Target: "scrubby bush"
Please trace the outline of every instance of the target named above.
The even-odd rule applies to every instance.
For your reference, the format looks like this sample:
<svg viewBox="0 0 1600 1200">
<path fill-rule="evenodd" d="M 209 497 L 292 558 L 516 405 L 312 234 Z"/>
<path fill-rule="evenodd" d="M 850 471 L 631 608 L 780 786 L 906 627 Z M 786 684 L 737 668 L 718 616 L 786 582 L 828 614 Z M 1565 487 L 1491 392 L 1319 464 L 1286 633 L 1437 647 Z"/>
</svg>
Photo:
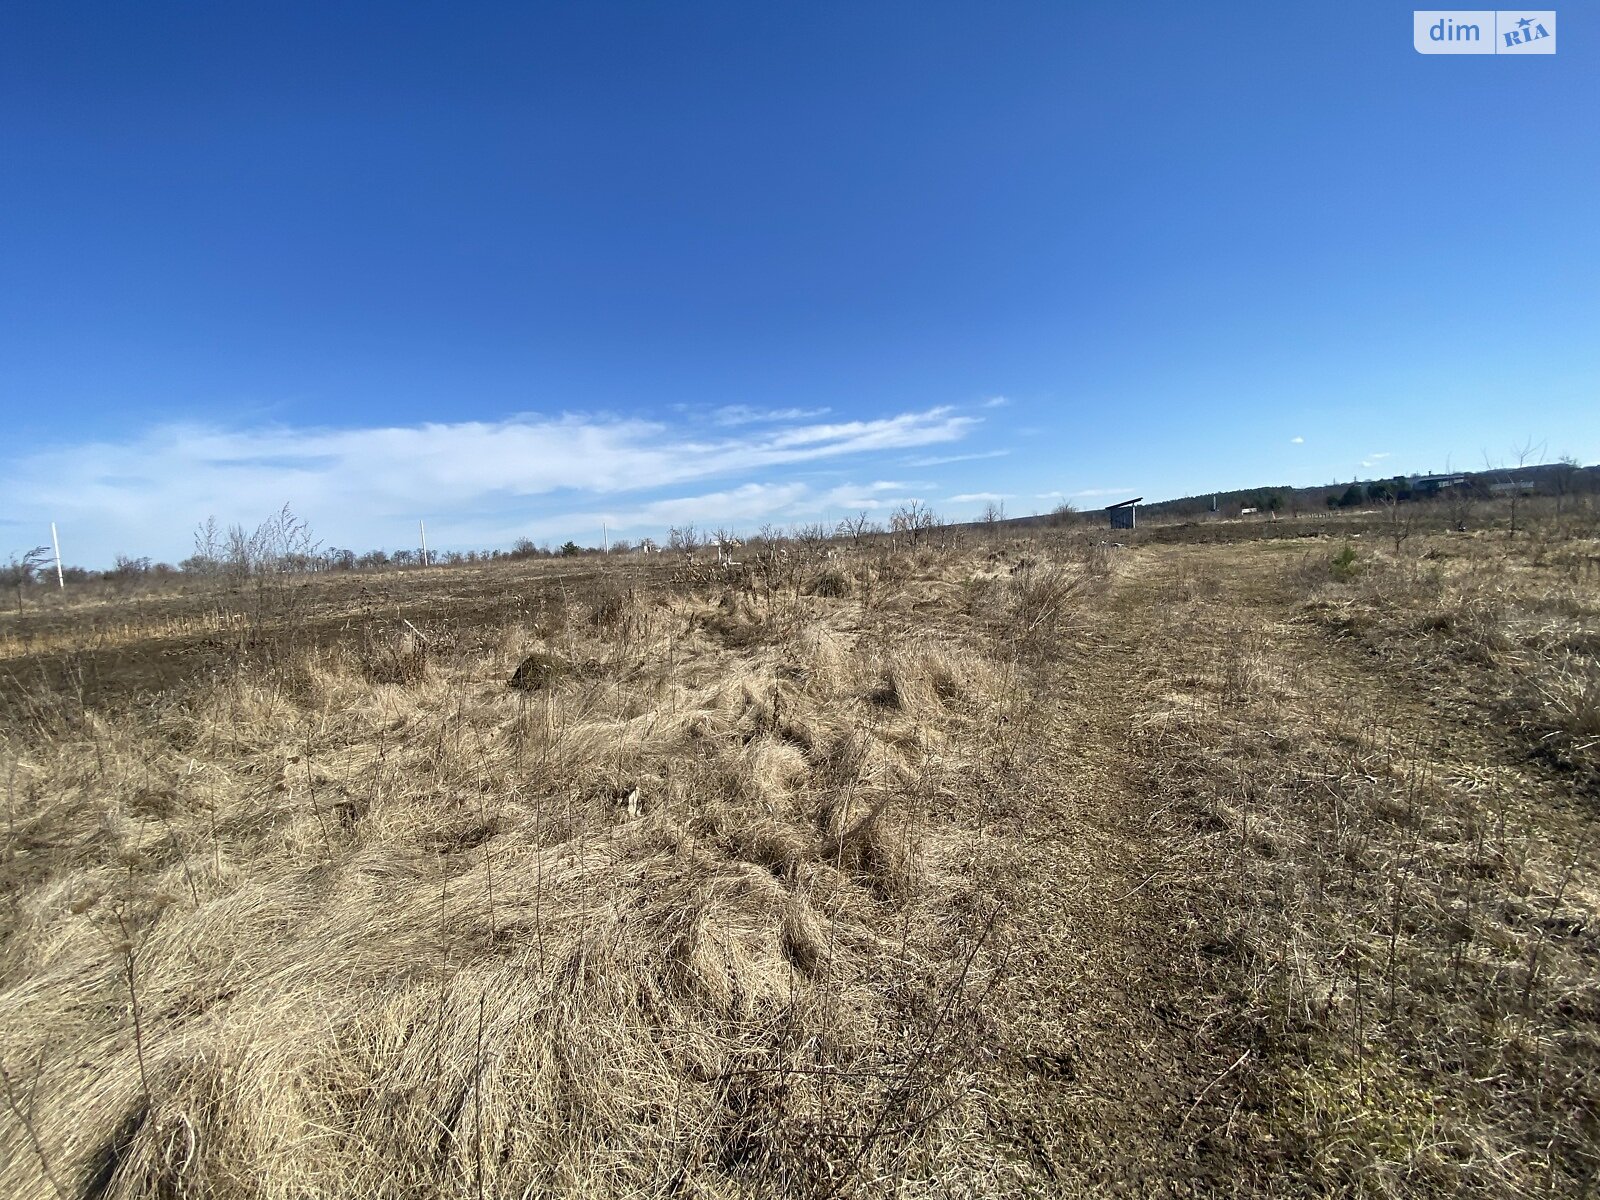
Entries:
<svg viewBox="0 0 1600 1200">
<path fill-rule="evenodd" d="M 1342 582 L 1354 579 L 1359 573 L 1361 569 L 1356 551 L 1353 546 L 1346 544 L 1332 559 L 1329 564 L 1329 572 L 1332 578 Z"/>
</svg>

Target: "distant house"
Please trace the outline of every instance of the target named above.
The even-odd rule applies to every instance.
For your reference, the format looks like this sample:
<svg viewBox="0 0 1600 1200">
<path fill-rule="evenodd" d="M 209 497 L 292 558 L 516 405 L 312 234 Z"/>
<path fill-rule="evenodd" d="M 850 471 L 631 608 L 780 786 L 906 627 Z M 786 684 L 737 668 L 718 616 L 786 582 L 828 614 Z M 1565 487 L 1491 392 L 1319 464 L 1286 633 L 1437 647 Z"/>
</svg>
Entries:
<svg viewBox="0 0 1600 1200">
<path fill-rule="evenodd" d="M 1465 486 L 1467 481 L 1464 473 L 1417 476 L 1411 479 L 1410 486 L 1413 491 L 1431 493 L 1454 487 Z"/>
<path fill-rule="evenodd" d="M 1535 484 L 1531 481 L 1521 481 L 1510 480 L 1506 481 L 1494 482 L 1489 485 L 1489 491 L 1495 495 L 1532 495 L 1535 489 Z"/>
<path fill-rule="evenodd" d="M 1136 505 L 1142 502 L 1142 496 L 1130 500 L 1106 507 L 1110 528 L 1133 530 L 1136 526 Z"/>
</svg>

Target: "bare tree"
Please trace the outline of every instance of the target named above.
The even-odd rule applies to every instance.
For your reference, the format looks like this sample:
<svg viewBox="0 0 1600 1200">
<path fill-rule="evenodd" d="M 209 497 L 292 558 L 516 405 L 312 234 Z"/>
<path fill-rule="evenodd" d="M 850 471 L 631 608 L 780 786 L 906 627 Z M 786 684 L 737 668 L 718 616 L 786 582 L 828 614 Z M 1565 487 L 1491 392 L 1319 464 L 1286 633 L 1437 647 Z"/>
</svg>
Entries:
<svg viewBox="0 0 1600 1200">
<path fill-rule="evenodd" d="M 1403 543 L 1412 535 L 1414 523 L 1414 507 L 1410 502 L 1401 500 L 1396 494 L 1390 493 L 1381 501 L 1386 513 L 1386 534 L 1393 540 L 1395 555 L 1399 558 Z"/>
<path fill-rule="evenodd" d="M 991 535 L 995 533 L 1000 522 L 1006 519 L 1005 507 L 1002 501 L 992 501 L 987 502 L 980 517 L 981 522 L 985 525 Z"/>
<path fill-rule="evenodd" d="M 1523 489 L 1522 471 L 1534 458 L 1543 453 L 1544 447 L 1542 443 L 1536 446 L 1529 437 L 1520 448 L 1515 449 L 1516 465 L 1505 482 L 1508 486 L 1508 497 L 1510 504 L 1510 514 L 1509 533 L 1514 536 L 1518 531 L 1518 511 Z M 1488 456 L 1485 452 L 1485 462 L 1488 467 Z"/>
<path fill-rule="evenodd" d="M 866 510 L 862 510 L 853 516 L 847 517 L 839 522 L 836 531 L 839 537 L 850 537 L 855 545 L 859 546 L 865 536 L 881 531 L 873 521 Z"/>
<path fill-rule="evenodd" d="M 701 538 L 694 524 L 690 523 L 680 526 L 674 526 L 669 529 L 668 540 L 669 549 L 686 553 L 692 553 L 701 543 Z"/>
<path fill-rule="evenodd" d="M 914 548 L 921 538 L 940 524 L 939 518 L 921 500 L 912 499 L 891 514 L 890 522 L 891 530 L 898 534 L 903 533 L 908 535 L 911 544 Z"/>
<path fill-rule="evenodd" d="M 819 553 L 827 541 L 829 536 L 826 526 L 819 522 L 795 526 L 791 532 L 791 538 L 809 554 Z"/>
</svg>

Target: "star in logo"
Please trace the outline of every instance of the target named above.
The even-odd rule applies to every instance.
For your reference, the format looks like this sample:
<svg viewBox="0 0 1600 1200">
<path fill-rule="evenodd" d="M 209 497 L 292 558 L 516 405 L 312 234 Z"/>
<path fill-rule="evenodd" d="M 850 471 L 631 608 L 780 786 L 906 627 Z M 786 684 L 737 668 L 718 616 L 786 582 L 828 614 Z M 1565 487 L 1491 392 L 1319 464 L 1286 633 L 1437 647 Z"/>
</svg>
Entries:
<svg viewBox="0 0 1600 1200">
<path fill-rule="evenodd" d="M 1517 22 L 1518 25 L 1525 30 L 1530 25 L 1534 23 L 1530 18 L 1524 17 Z"/>
</svg>

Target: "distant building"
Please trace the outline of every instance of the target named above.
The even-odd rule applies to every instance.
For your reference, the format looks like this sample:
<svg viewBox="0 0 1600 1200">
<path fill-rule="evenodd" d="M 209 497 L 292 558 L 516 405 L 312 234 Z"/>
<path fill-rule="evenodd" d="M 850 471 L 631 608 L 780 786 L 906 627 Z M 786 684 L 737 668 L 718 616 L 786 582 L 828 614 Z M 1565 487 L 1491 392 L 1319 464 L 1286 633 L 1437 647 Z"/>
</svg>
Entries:
<svg viewBox="0 0 1600 1200">
<path fill-rule="evenodd" d="M 1531 481 L 1520 481 L 1511 480 L 1507 481 L 1494 482 L 1489 485 L 1489 491 L 1495 495 L 1510 495 L 1514 494 L 1531 495 L 1535 489 L 1535 484 Z"/>
<path fill-rule="evenodd" d="M 1136 505 L 1142 502 L 1142 496 L 1130 500 L 1106 507 L 1110 528 L 1133 530 L 1136 526 Z"/>
<path fill-rule="evenodd" d="M 1430 492 L 1442 490 L 1453 487 L 1465 486 L 1467 481 L 1465 474 L 1450 474 L 1426 475 L 1412 478 L 1409 486 L 1416 491 Z"/>
</svg>

